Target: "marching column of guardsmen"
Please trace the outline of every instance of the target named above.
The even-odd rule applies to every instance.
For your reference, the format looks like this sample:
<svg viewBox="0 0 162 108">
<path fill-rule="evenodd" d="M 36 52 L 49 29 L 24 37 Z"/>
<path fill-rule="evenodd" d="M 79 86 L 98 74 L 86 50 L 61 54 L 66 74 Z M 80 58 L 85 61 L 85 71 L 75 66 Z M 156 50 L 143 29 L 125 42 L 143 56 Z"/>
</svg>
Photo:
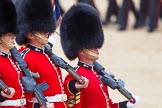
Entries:
<svg viewBox="0 0 162 108">
<path fill-rule="evenodd" d="M 46 97 L 47 101 L 49 102 L 47 108 L 65 108 L 69 107 L 80 108 L 89 108 L 87 107 L 96 108 L 131 108 L 135 107 L 138 102 L 138 99 L 135 95 L 136 103 L 133 104 L 126 100 L 122 102 L 117 103 L 113 103 L 110 99 L 107 86 L 105 85 L 99 80 L 97 71 L 93 67 L 93 62 L 97 60 L 99 55 L 99 50 L 102 46 L 104 41 L 104 36 L 100 19 L 97 10 L 93 7 L 89 5 L 84 3 L 80 3 L 73 6 L 67 11 L 63 17 L 60 30 L 61 32 L 61 43 L 64 52 L 70 61 L 78 58 L 78 65 L 75 71 L 84 78 L 85 83 L 81 84 L 78 82 L 70 75 L 67 76 L 63 85 L 62 77 L 60 68 L 51 60 L 50 56 L 45 51 L 45 46 L 48 42 L 49 35 L 54 32 L 56 28 L 56 24 L 53 13 L 52 4 L 50 0 L 13 0 L 15 5 L 9 0 L 1 0 L 0 3 L 0 70 L 0 80 L 4 81 L 4 83 L 8 85 L 11 93 L 9 95 L 5 93 L 1 88 L 0 91 L 0 107 L 5 108 L 40 108 L 38 101 L 35 96 L 31 93 L 25 93 L 25 92 L 20 80 L 23 75 L 22 71 L 16 61 L 15 62 L 10 51 L 14 46 L 15 37 L 18 45 L 22 46 L 19 51 L 26 62 L 29 68 L 32 72 L 39 73 L 40 78 L 35 78 L 36 82 L 39 84 L 45 81 L 50 86 L 47 90 L 43 92 Z M 17 25 L 18 23 L 19 32 L 18 32 Z M 15 36 L 16 33 L 18 33 L 16 37 Z M 98 95 L 94 95 L 95 92 Z"/>
<path fill-rule="evenodd" d="M 68 103 L 68 107 L 73 108 L 132 108 L 136 106 L 138 102 L 138 99 L 135 95 L 134 98 L 136 99 L 136 103 L 133 104 L 126 100 L 118 103 L 114 103 L 109 96 L 108 89 L 107 85 L 103 84 L 99 78 L 99 74 L 95 69 L 94 71 L 94 67 L 93 63 L 99 58 L 99 50 L 102 46 L 104 42 L 104 37 L 103 30 L 100 18 L 98 13 L 96 9 L 90 5 L 83 3 L 79 3 L 77 4 L 72 6 L 63 16 L 60 28 L 61 40 L 61 44 L 64 52 L 66 56 L 69 60 L 73 60 L 78 59 L 78 63 L 76 68 L 76 72 L 80 75 L 90 80 L 87 86 L 80 88 L 80 85 L 70 74 L 66 76 L 64 83 L 65 90 L 65 94 L 66 92 L 68 98 L 67 103 Z"/>
<path fill-rule="evenodd" d="M 107 107 L 118 108 L 127 108 L 134 107 L 134 104 L 128 105 L 129 101 L 125 101 L 117 103 L 113 103 L 109 97 L 108 90 L 106 86 L 100 82 L 97 78 L 98 74 L 93 68 L 93 62 L 98 59 L 99 50 L 102 46 L 104 38 L 103 36 L 101 23 L 97 12 L 95 9 L 88 5 L 80 3 L 72 7 L 65 13 L 61 27 L 61 43 L 66 56 L 71 60 L 78 58 L 78 63 L 76 71 L 81 75 L 87 80 L 89 80 L 89 84 L 83 85 L 78 83 L 72 76 L 68 75 L 65 80 L 64 87 L 65 85 L 65 90 L 64 90 L 62 78 L 60 69 L 55 63 L 51 61 L 50 56 L 44 52 L 44 46 L 47 44 L 49 35 L 56 29 L 50 0 L 19 0 L 15 3 L 16 9 L 17 7 L 19 34 L 18 32 L 16 19 L 17 19 L 15 8 L 13 4 L 10 0 L 0 0 L 0 78 L 3 82 L 9 86 L 10 94 L 9 96 L 0 88 L 0 107 L 5 108 L 17 107 L 18 108 L 38 108 L 40 107 L 34 95 L 29 94 L 25 95 L 25 91 L 22 85 L 20 80 L 23 75 L 19 66 L 13 58 L 9 50 L 14 47 L 14 43 L 15 37 L 18 44 L 23 46 L 20 50 L 24 58 L 27 63 L 29 68 L 34 72 L 38 72 L 41 78 L 35 79 L 38 83 L 45 81 L 49 84 L 48 90 L 44 92 L 47 99 L 51 104 L 51 108 L 56 107 L 54 108 L 78 107 L 85 108 L 91 106 L 92 108 L 97 106 L 103 108 Z M 118 10 L 117 4 L 118 3 L 114 2 L 114 7 L 110 4 L 107 15 L 104 23 L 107 24 L 110 20 L 110 16 L 118 13 L 118 17 L 117 21 L 119 25 L 119 30 L 125 30 L 127 25 L 128 15 L 128 10 L 131 8 L 135 16 L 136 20 L 133 28 L 137 28 L 147 25 L 147 31 L 150 32 L 154 31 L 158 26 L 158 21 L 159 17 L 162 17 L 162 5 L 161 0 L 141 0 L 140 5 L 139 11 L 136 10 L 133 0 L 123 0 L 123 6 Z M 95 93 L 100 91 L 99 95 L 103 98 L 96 100 L 93 94 L 88 92 L 95 90 L 92 88 L 96 89 Z M 93 1 L 79 0 L 85 2 L 95 7 Z M 86 28 L 84 24 L 91 23 L 92 20 L 92 27 L 88 27 Z M 68 96 L 68 107 L 66 101 L 66 92 Z M 72 25 L 73 20 L 75 22 L 74 27 L 67 24 Z M 18 37 L 16 37 L 15 33 L 18 33 Z M 79 14 L 83 15 L 81 19 Z M 111 0 L 108 1 L 113 4 Z M 82 24 L 78 25 L 80 21 Z M 93 17 L 91 20 L 91 14 Z M 78 23 L 76 19 L 79 19 Z M 77 27 L 81 27 L 78 30 Z M 92 33 L 91 31 L 97 31 Z M 94 98 L 93 100 L 88 98 Z M 88 18 L 87 23 L 86 18 Z"/>
</svg>

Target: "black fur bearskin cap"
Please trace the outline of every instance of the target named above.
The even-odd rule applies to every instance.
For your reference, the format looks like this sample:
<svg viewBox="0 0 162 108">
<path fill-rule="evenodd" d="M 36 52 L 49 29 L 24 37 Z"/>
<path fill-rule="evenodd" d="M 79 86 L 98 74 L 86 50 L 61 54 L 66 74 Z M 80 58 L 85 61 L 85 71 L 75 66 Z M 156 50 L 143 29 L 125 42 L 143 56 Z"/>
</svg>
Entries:
<svg viewBox="0 0 162 108">
<path fill-rule="evenodd" d="M 0 37 L 2 34 L 11 33 L 16 34 L 18 33 L 17 22 L 16 23 L 17 19 L 16 10 L 14 6 L 14 5 L 11 0 L 0 0 Z"/>
<path fill-rule="evenodd" d="M 56 27 L 56 22 L 55 22 L 53 10 L 51 0 L 13 0 L 14 4 L 15 4 L 18 17 L 18 21 L 19 33 L 16 39 L 17 43 L 20 45 L 28 43 L 27 36 L 26 38 L 27 33 L 36 32 L 50 32 L 50 33 L 54 32 L 54 31 Z"/>
<path fill-rule="evenodd" d="M 88 49 L 93 48 L 101 48 L 103 44 L 104 40 L 104 36 L 101 22 L 97 11 L 96 10 L 96 9 L 89 5 L 84 3 L 78 3 L 70 8 L 64 15 L 62 19 L 62 22 L 60 27 L 61 43 L 63 50 L 66 56 L 69 60 L 74 60 L 77 56 L 78 51 L 84 48 Z"/>
</svg>

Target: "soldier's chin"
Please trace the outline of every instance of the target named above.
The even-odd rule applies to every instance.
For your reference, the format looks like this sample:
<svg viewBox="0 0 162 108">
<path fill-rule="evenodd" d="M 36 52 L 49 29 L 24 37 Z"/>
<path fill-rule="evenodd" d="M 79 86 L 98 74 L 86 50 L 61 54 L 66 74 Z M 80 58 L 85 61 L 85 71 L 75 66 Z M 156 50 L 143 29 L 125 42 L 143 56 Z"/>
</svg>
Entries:
<svg viewBox="0 0 162 108">
<path fill-rule="evenodd" d="M 43 39 L 46 44 L 48 43 L 48 37 L 47 39 Z"/>
<path fill-rule="evenodd" d="M 7 49 L 12 49 L 15 45 L 16 44 L 9 44 L 5 46 L 9 48 Z"/>
</svg>

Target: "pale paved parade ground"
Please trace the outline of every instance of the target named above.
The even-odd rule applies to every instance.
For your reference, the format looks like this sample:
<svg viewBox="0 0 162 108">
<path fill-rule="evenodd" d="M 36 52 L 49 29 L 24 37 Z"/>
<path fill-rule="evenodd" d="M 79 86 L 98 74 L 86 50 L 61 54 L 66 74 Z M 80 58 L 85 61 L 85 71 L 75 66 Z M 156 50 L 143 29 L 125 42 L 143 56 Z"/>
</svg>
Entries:
<svg viewBox="0 0 162 108">
<path fill-rule="evenodd" d="M 112 24 L 104 27 L 105 41 L 103 46 L 101 50 L 100 51 L 100 58 L 98 61 L 105 67 L 108 72 L 111 72 L 115 74 L 116 78 L 119 78 L 125 81 L 127 89 L 134 94 L 139 96 L 140 98 L 140 102 L 138 106 L 135 108 L 162 108 L 162 20 L 160 21 L 159 26 L 159 27 L 155 32 L 151 33 L 147 33 L 146 28 L 144 28 L 137 30 L 133 30 L 132 27 L 134 23 L 134 20 L 132 15 L 130 12 L 129 16 L 129 20 L 128 29 L 125 31 L 117 31 L 117 25 L 112 25 Z M 75 61 L 71 61 L 67 60 L 63 53 L 60 43 L 60 39 L 58 35 L 56 33 L 54 37 L 56 42 L 53 49 L 55 53 L 61 57 L 73 66 L 76 66 L 77 60 Z M 125 99 L 117 90 L 113 90 L 109 89 L 110 91 L 110 96 L 114 102 L 116 102 L 121 101 Z M 106 4 L 106 0 L 95 0 L 95 2 L 101 12 L 101 17 L 105 16 L 104 15 L 104 11 Z M 67 9 L 74 1 L 75 0 L 60 0 L 64 8 Z M 67 72 L 63 70 L 63 76 L 67 75 Z M 137 5 L 139 0 L 135 0 Z M 59 28 L 57 31 L 59 32 Z"/>
</svg>

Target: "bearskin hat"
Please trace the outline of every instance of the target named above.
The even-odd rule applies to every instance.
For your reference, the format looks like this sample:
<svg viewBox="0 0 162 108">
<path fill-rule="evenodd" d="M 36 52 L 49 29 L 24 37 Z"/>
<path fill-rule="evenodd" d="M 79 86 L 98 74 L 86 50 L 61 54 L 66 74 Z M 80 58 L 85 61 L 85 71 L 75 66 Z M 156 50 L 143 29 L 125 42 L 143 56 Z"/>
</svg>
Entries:
<svg viewBox="0 0 162 108">
<path fill-rule="evenodd" d="M 10 1 L 12 0 L 0 0 L 0 36 L 3 34 L 9 33 L 13 33 L 16 34 L 18 32 L 16 20 L 17 20 L 16 10 L 12 2 Z"/>
<path fill-rule="evenodd" d="M 61 26 L 60 26 L 61 44 L 64 52 L 66 56 L 69 60 L 74 60 L 77 56 L 78 51 L 84 48 L 88 49 L 93 48 L 101 48 L 103 44 L 104 40 L 104 38 L 102 26 L 98 13 L 95 8 L 87 4 L 83 3 L 78 3 L 70 8 L 64 15 L 62 19 Z"/>
<path fill-rule="evenodd" d="M 18 16 L 18 21 L 19 33 L 16 39 L 16 40 L 19 45 L 26 44 L 28 42 L 26 37 L 27 33 L 34 32 L 50 32 L 50 33 L 54 32 L 55 28 L 56 28 L 56 24 L 55 22 L 53 10 L 51 0 L 13 0 L 14 3 L 16 7 L 16 9 Z"/>
</svg>

